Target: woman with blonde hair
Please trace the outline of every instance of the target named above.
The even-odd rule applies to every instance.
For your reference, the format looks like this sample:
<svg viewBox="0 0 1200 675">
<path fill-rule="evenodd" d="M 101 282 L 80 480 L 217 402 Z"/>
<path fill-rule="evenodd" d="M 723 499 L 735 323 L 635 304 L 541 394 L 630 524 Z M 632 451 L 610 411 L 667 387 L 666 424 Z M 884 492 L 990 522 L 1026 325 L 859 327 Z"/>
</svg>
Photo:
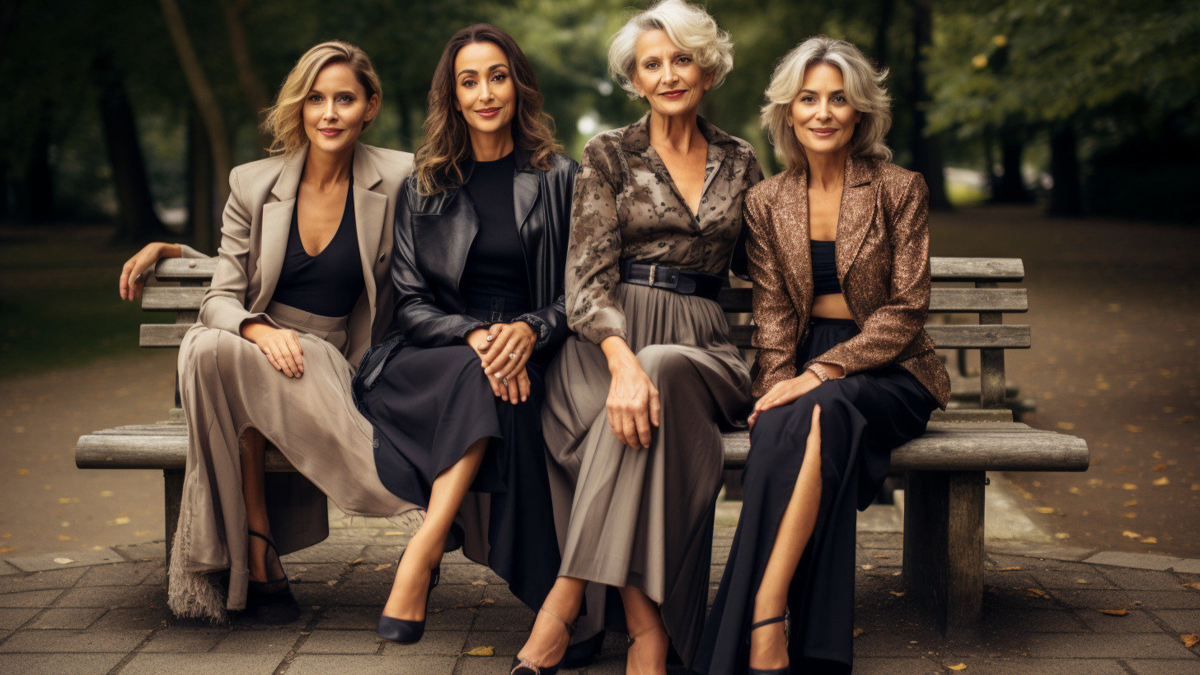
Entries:
<svg viewBox="0 0 1200 675">
<path fill-rule="evenodd" d="M 787 170 L 750 189 L 745 202 L 758 371 L 742 509 L 735 538 L 694 669 L 705 675 L 785 675 L 793 665 L 797 672 L 847 673 L 851 672 L 856 509 L 867 508 L 888 473 L 891 450 L 923 433 L 932 410 L 947 403 L 950 381 L 924 328 L 930 297 L 928 194 L 922 176 L 890 164 L 891 153 L 883 141 L 891 121 L 884 78 L 852 44 L 820 36 L 804 41 L 781 60 L 772 77 L 761 119 Z"/>
<path fill-rule="evenodd" d="M 530 637 L 514 662 L 513 675 L 549 675 L 558 668 L 577 618 L 580 639 L 596 634 L 605 623 L 607 599 L 619 596 L 625 619 L 613 623 L 634 638 L 627 654 L 627 673 L 664 673 L 672 648 L 687 664 L 698 647 L 705 616 L 715 502 L 722 472 L 721 428 L 733 428 L 750 411 L 749 370 L 730 338 L 724 314 L 715 299 L 725 282 L 742 222 L 742 197 L 762 176 L 756 156 L 749 143 L 729 135 L 698 115 L 699 104 L 732 68 L 731 40 L 700 7 L 677 0 L 666 0 L 631 18 L 613 38 L 608 59 L 615 80 L 633 96 L 646 98 L 650 112 L 632 125 L 596 136 L 586 145 L 575 189 L 566 277 L 566 312 L 578 337 L 569 338 L 547 376 L 547 400 L 542 419 L 553 462 L 550 473 L 563 558 L 558 579 L 536 618 Z"/>
<path fill-rule="evenodd" d="M 402 184 L 413 166 L 411 154 L 364 145 L 357 140 L 378 115 L 382 98 L 381 84 L 367 55 L 354 45 L 332 40 L 305 52 L 286 78 L 263 127 L 273 135 L 272 157 L 237 167 L 232 171 L 216 271 L 199 309 L 199 321 L 183 338 L 178 361 L 180 395 L 188 430 L 188 451 L 180 516 L 169 569 L 169 606 L 176 615 L 222 621 L 229 611 L 284 608 L 264 619 L 285 619 L 298 613 L 279 557 L 328 537 L 326 495 L 347 515 L 393 516 L 415 507 L 392 494 L 375 474 L 372 426 L 351 403 L 351 379 L 364 352 L 383 335 L 392 317 L 393 289 L 389 274 L 393 221 Z M 124 266 L 121 295 L 130 299 L 140 294 L 142 276 L 160 256 L 201 254 L 154 243 Z M 267 441 L 280 450 L 298 472 L 265 474 L 264 453 Z M 215 577 L 226 575 L 223 593 Z"/>
</svg>

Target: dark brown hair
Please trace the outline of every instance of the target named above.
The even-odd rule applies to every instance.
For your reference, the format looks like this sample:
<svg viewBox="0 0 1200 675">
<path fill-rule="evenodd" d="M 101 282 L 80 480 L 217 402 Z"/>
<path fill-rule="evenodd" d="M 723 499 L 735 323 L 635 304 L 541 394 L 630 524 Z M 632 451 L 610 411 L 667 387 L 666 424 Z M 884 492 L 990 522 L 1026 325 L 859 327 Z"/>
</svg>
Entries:
<svg viewBox="0 0 1200 675">
<path fill-rule="evenodd" d="M 471 144 L 467 124 L 461 113 L 455 110 L 456 90 L 454 63 L 459 51 L 467 45 L 482 42 L 494 43 L 506 56 L 517 93 L 517 109 L 512 124 L 514 144 L 529 153 L 531 165 L 541 170 L 550 170 L 553 154 L 563 149 L 554 138 L 552 119 L 542 111 L 543 100 L 531 64 L 513 38 L 495 26 L 481 23 L 469 26 L 457 32 L 445 46 L 434 73 L 428 97 L 428 112 L 423 128 L 425 140 L 415 156 L 417 185 L 422 194 L 436 194 L 450 187 L 460 186 L 465 181 L 459 163 L 471 155 Z"/>
</svg>

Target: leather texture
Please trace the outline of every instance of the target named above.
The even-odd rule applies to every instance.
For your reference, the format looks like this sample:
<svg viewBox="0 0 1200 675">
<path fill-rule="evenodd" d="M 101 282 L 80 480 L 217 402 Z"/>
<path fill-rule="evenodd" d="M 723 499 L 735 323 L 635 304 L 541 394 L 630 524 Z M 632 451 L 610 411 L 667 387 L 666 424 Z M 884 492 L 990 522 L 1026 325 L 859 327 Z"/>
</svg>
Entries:
<svg viewBox="0 0 1200 675">
<path fill-rule="evenodd" d="M 246 320 L 260 319 L 278 327 L 265 312 L 279 280 L 307 150 L 290 157 L 274 157 L 238 166 L 230 173 L 230 196 L 223 213 L 223 224 L 216 271 L 198 312 L 201 324 L 240 335 L 241 326 Z M 412 169 L 413 154 L 356 143 L 352 167 L 354 178 L 353 194 L 359 254 L 366 288 L 348 318 L 345 358 L 354 366 L 371 344 L 382 337 L 392 316 L 378 309 L 391 307 L 393 292 L 387 277 L 392 247 L 392 228 L 386 226 L 393 221 L 402 185 Z"/>
<path fill-rule="evenodd" d="M 396 292 L 394 317 L 389 333 L 402 335 L 406 343 L 424 348 L 460 344 L 471 331 L 489 324 L 469 316 L 459 287 L 470 249 L 479 229 L 479 220 L 471 199 L 464 189 L 450 188 L 433 195 L 420 195 L 415 180 L 407 180 L 395 221 L 391 277 Z M 562 155 L 554 155 L 551 169 L 543 172 L 530 164 L 528 154 L 517 148 L 514 201 L 521 244 L 524 251 L 532 303 L 537 309 L 522 317 L 539 333 L 535 350 L 558 345 L 569 334 L 564 307 L 564 269 L 569 232 L 571 200 L 578 163 Z M 468 161 L 462 171 L 469 178 L 474 161 Z"/>
<path fill-rule="evenodd" d="M 950 393 L 949 378 L 924 327 L 928 311 L 931 288 L 928 218 L 928 190 L 921 175 L 879 160 L 850 157 L 847 161 L 836 235 L 836 266 L 842 294 L 861 333 L 810 361 L 841 366 L 847 375 L 896 363 L 911 372 L 944 408 Z M 773 176 L 750 189 L 745 201 L 745 217 L 748 228 L 747 253 L 753 283 L 752 304 L 756 330 L 751 342 L 758 350 L 759 373 L 753 387 L 754 396 L 763 396 L 774 384 L 797 376 L 796 352 L 805 339 L 814 295 L 813 266 L 811 261 L 807 172 L 788 172 Z"/>
</svg>

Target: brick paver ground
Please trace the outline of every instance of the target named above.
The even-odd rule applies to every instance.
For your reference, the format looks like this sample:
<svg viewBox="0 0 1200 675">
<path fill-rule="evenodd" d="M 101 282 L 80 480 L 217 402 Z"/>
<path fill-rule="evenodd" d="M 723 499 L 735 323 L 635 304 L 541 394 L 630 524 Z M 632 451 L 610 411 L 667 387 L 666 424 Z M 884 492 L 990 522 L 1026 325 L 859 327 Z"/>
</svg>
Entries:
<svg viewBox="0 0 1200 675">
<path fill-rule="evenodd" d="M 84 557 L 74 554 L 12 558 L 0 563 L 0 673 L 69 673 L 73 675 L 269 674 L 310 675 L 465 675 L 504 674 L 535 616 L 512 596 L 496 575 L 454 553 L 445 558 L 441 584 L 432 594 L 427 634 L 418 645 L 404 646 L 378 641 L 373 629 L 407 533 L 385 520 L 336 520 L 328 542 L 284 558 L 303 612 L 295 622 L 278 627 L 243 622 L 217 627 L 173 619 L 165 606 L 164 548 L 161 543 L 103 549 Z M 901 573 L 901 534 L 862 530 L 858 539 L 856 673 L 886 675 L 969 674 L 1180 675 L 1200 673 L 1200 646 L 1186 647 L 1184 636 L 1200 633 L 1200 589 L 1197 562 L 1010 541 L 989 545 L 983 633 L 975 639 L 951 641 L 940 636 L 907 592 Z M 722 504 L 714 545 L 714 589 L 733 534 L 737 506 Z M 601 659 L 581 674 L 623 674 L 626 638 L 610 634 Z M 478 647 L 490 647 L 494 656 L 466 655 Z M 895 520 L 876 512 L 867 523 Z M 1121 617 L 1100 610 L 1126 610 Z"/>
</svg>

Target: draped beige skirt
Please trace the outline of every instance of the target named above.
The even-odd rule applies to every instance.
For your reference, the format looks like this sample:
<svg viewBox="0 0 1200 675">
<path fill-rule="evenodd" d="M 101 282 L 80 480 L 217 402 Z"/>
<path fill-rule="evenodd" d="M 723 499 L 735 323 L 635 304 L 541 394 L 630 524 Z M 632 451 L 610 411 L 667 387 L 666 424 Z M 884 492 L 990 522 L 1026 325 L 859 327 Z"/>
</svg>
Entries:
<svg viewBox="0 0 1200 675">
<path fill-rule="evenodd" d="M 727 321 L 719 305 L 711 300 L 648 287 L 620 284 L 616 292 L 627 318 L 627 342 L 660 393 L 661 415 L 649 449 L 635 450 L 621 444 L 608 426 L 605 404 L 611 380 L 605 357 L 598 345 L 570 337 L 548 373 L 542 423 L 551 457 L 549 464 L 556 523 L 563 552 L 561 575 L 591 581 L 576 636 L 584 639 L 603 627 L 606 595 L 602 586 L 636 586 L 660 606 L 669 637 L 686 664 L 690 662 L 702 634 L 708 595 L 714 507 L 723 468 L 721 430 L 744 422 L 751 406 L 749 369 L 730 339 Z"/>
<path fill-rule="evenodd" d="M 266 313 L 281 326 L 298 332 L 306 370 L 301 378 L 292 379 L 275 370 L 255 344 L 231 332 L 195 325 L 182 340 L 178 363 L 180 396 L 188 428 L 188 450 L 179 523 L 172 544 L 168 604 L 177 616 L 223 621 L 227 610 L 244 609 L 248 585 L 248 524 L 242 493 L 240 438 L 248 428 L 256 429 L 295 466 L 297 473 L 267 473 L 266 494 L 271 533 L 282 555 L 318 543 L 328 536 L 327 495 L 346 514 L 383 517 L 396 516 L 415 507 L 392 494 L 381 484 L 375 468 L 372 425 L 353 406 L 350 384 L 354 369 L 342 352 L 347 339 L 345 318 L 322 317 L 273 302 Z M 228 570 L 228 595 L 223 598 L 214 576 Z"/>
</svg>

